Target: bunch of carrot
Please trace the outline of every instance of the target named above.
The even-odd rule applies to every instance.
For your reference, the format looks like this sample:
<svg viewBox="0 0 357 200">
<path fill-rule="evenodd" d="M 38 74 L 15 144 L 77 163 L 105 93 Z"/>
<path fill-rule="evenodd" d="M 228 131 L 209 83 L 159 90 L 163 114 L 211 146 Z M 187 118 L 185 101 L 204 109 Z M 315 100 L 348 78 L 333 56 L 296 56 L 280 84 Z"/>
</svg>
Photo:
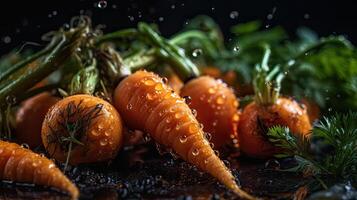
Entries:
<svg viewBox="0 0 357 200">
<path fill-rule="evenodd" d="M 139 23 L 138 28 L 118 31 L 107 35 L 99 35 L 91 28 L 89 19 L 81 17 L 74 21 L 76 25 L 69 30 L 58 30 L 48 47 L 10 68 L 0 76 L 0 100 L 2 112 L 1 124 L 11 124 L 11 117 L 6 117 L 24 99 L 16 113 L 16 119 L 14 127 L 3 126 L 5 131 L 15 130 L 16 142 L 29 144 L 31 148 L 43 145 L 47 152 L 47 156 L 70 165 L 107 161 L 115 158 L 123 143 L 123 127 L 145 131 L 158 143 L 171 149 L 183 159 L 210 174 L 227 187 L 241 197 L 247 199 L 255 199 L 237 185 L 235 178 L 219 157 L 214 150 L 232 144 L 242 150 L 246 155 L 261 158 L 270 157 L 281 149 L 274 148 L 266 137 L 266 129 L 275 125 L 286 125 L 295 133 L 308 134 L 311 126 L 305 109 L 289 98 L 279 98 L 280 71 L 276 68 L 272 69 L 268 67 L 269 49 L 258 68 L 254 84 L 255 96 L 254 101 L 244 108 L 242 114 L 239 108 L 239 101 L 233 90 L 221 80 L 207 75 L 203 77 L 196 66 L 176 44 L 177 40 L 168 40 L 162 37 L 147 24 Z M 0 178 L 9 180 L 30 182 L 57 187 L 69 192 L 74 199 L 78 198 L 78 190 L 49 160 L 13 143 L 0 142 Z M 136 40 L 144 48 L 122 59 L 115 47 L 122 38 Z M 170 68 L 177 82 L 183 85 L 173 89 L 169 84 L 168 79 L 148 70 L 154 64 Z M 35 59 L 38 65 L 28 73 L 24 72 Z M 49 76 L 53 71 L 60 75 L 60 81 L 54 81 Z M 46 85 L 33 88 L 34 84 L 46 78 Z M 17 97 L 17 102 L 8 103 L 8 97 Z M 28 91 L 23 95 L 24 90 Z"/>
<path fill-rule="evenodd" d="M 241 197 L 248 199 L 254 198 L 240 189 L 230 171 L 215 153 L 205 131 L 210 130 L 213 142 L 218 147 L 237 136 L 238 102 L 232 91 L 222 82 L 209 77 L 198 77 L 198 72 L 193 63 L 174 45 L 161 44 L 166 41 L 145 24 L 141 24 L 138 29 L 141 35 L 150 39 L 150 47 L 170 53 L 168 57 L 163 59 L 162 55 L 154 53 L 150 50 L 139 56 L 139 64 L 136 56 L 122 59 L 118 52 L 101 39 L 106 37 L 95 35 L 87 18 L 78 18 L 75 26 L 68 30 L 61 30 L 54 34 L 52 41 L 45 49 L 10 68 L 1 77 L 0 97 L 2 109 L 10 107 L 10 114 L 17 106 L 15 125 L 3 129 L 9 131 L 15 130 L 15 142 L 28 143 L 31 148 L 43 145 L 49 157 L 70 165 L 107 161 L 115 157 L 123 143 L 123 126 L 147 132 L 158 143 L 172 149 L 184 160 L 209 173 Z M 1 179 L 29 182 L 57 187 L 69 192 L 74 200 L 78 197 L 78 190 L 48 159 L 8 142 L 0 142 L 0 151 L 3 155 L 0 163 Z M 149 62 L 155 62 L 162 59 L 163 63 L 175 64 L 175 69 L 183 68 L 180 78 L 187 79 L 187 73 L 197 77 L 186 84 L 180 92 L 183 98 L 170 87 L 165 79 L 152 72 L 141 70 Z M 215 113 L 213 118 L 204 118 L 208 115 L 198 101 L 206 102 Z M 194 96 L 196 86 L 206 95 L 201 101 L 198 96 Z M 48 76 L 55 71 L 60 74 L 60 81 L 54 81 Z M 23 73 L 35 59 L 37 64 L 28 74 Z M 36 83 L 46 77 L 45 86 L 33 87 Z M 10 117 L 1 117 L 2 122 L 12 124 Z M 9 97 L 15 97 L 16 101 L 8 103 Z M 206 83 L 213 88 L 202 88 Z M 2 139 L 11 139 L 10 134 Z M 24 94 L 20 93 L 24 90 L 29 90 Z"/>
</svg>

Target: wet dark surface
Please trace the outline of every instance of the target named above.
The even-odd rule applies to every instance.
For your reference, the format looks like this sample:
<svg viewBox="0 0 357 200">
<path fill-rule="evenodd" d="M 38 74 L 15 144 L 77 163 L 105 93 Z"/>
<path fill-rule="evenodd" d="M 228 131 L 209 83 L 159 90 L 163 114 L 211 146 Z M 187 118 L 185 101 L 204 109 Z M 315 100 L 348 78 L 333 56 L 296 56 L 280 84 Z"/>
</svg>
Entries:
<svg viewBox="0 0 357 200">
<path fill-rule="evenodd" d="M 207 174 L 201 172 L 191 165 L 184 162 L 178 159 L 173 159 L 171 155 L 159 155 L 153 145 L 147 144 L 123 151 L 119 154 L 117 159 L 109 163 L 86 166 L 79 166 L 71 169 L 66 173 L 76 184 L 81 189 L 81 199 L 183 199 L 187 200 L 192 199 L 237 199 L 237 197 Z M 261 162 L 240 158 L 228 158 L 233 173 L 239 180 L 244 189 L 257 196 L 264 197 L 264 199 L 291 199 L 298 188 L 306 183 L 310 179 L 304 178 L 299 174 L 291 172 L 283 172 L 277 170 L 292 165 L 292 161 L 287 160 L 278 162 L 274 160 L 267 162 Z M 49 188 L 39 187 L 27 184 L 7 183 L 0 183 L 0 199 L 69 199 L 66 195 Z M 237 160 L 242 160 L 239 165 Z"/>
</svg>

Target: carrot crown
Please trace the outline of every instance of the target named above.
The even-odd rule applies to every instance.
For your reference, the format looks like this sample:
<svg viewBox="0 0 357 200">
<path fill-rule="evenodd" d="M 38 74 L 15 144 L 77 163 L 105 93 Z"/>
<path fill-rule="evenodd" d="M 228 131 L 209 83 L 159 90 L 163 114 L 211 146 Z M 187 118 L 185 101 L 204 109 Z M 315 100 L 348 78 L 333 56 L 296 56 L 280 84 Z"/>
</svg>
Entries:
<svg viewBox="0 0 357 200">
<path fill-rule="evenodd" d="M 253 83 L 255 94 L 255 102 L 260 105 L 266 106 L 274 104 L 279 97 L 280 93 L 281 86 L 281 82 L 284 77 L 284 73 L 281 73 L 280 67 L 279 65 L 275 66 L 271 71 L 268 65 L 269 60 L 271 53 L 270 47 L 266 47 L 262 62 L 261 64 L 257 64 L 256 67 L 256 73 L 254 78 Z"/>
</svg>

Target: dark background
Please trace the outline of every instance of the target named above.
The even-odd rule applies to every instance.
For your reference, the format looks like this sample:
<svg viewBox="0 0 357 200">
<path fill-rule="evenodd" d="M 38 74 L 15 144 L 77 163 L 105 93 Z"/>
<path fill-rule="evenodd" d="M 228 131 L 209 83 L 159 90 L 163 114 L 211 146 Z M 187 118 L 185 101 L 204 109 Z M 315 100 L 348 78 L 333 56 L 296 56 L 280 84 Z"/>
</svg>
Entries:
<svg viewBox="0 0 357 200">
<path fill-rule="evenodd" d="M 99 8 L 96 6 L 100 0 L 95 1 L 83 0 L 72 1 L 68 0 L 56 1 L 7 0 L 1 2 L 0 9 L 0 54 L 9 51 L 13 48 L 21 46 L 26 42 L 31 42 L 27 47 L 35 47 L 32 42 L 42 44 L 41 39 L 41 35 L 51 30 L 56 29 L 66 23 L 74 16 L 82 13 L 91 15 L 95 24 L 102 24 L 106 25 L 105 32 L 121 28 L 130 27 L 135 26 L 138 21 L 154 22 L 158 23 L 162 32 L 166 36 L 172 34 L 181 29 L 185 22 L 189 19 L 199 14 L 205 14 L 211 16 L 221 25 L 224 32 L 227 33 L 230 26 L 240 22 L 244 22 L 258 19 L 263 21 L 264 25 L 273 26 L 279 24 L 286 28 L 290 33 L 294 33 L 297 27 L 302 26 L 306 26 L 315 30 L 322 36 L 333 34 L 342 34 L 348 37 L 353 43 L 357 44 L 357 12 L 352 1 L 331 1 L 283 0 L 279 1 L 265 0 L 191 0 L 184 1 L 180 0 L 107 0 L 107 4 L 105 8 Z M 237 11 L 240 15 L 236 18 L 232 19 L 229 14 L 233 11 Z M 275 10 L 272 20 L 268 20 L 267 16 L 273 12 Z"/>
</svg>

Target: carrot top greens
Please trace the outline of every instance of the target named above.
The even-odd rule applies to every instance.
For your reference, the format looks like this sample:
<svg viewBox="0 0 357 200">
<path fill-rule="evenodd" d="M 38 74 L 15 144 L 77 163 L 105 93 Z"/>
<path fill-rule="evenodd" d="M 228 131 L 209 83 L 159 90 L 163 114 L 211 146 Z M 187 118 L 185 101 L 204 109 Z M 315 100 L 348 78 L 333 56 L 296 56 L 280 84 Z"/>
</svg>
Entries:
<svg viewBox="0 0 357 200">
<path fill-rule="evenodd" d="M 350 181 L 355 182 L 357 179 L 357 136 L 357 112 L 350 112 L 346 114 L 336 114 L 333 116 L 325 117 L 318 123 L 313 128 L 310 139 L 299 137 L 294 134 L 286 127 L 276 126 L 269 129 L 268 134 L 270 141 L 276 145 L 276 146 L 284 149 L 283 153 L 276 155 L 278 157 L 287 157 L 294 156 L 299 164 L 290 170 L 297 171 L 302 171 L 310 173 L 322 180 L 335 182 L 342 181 Z"/>
</svg>

